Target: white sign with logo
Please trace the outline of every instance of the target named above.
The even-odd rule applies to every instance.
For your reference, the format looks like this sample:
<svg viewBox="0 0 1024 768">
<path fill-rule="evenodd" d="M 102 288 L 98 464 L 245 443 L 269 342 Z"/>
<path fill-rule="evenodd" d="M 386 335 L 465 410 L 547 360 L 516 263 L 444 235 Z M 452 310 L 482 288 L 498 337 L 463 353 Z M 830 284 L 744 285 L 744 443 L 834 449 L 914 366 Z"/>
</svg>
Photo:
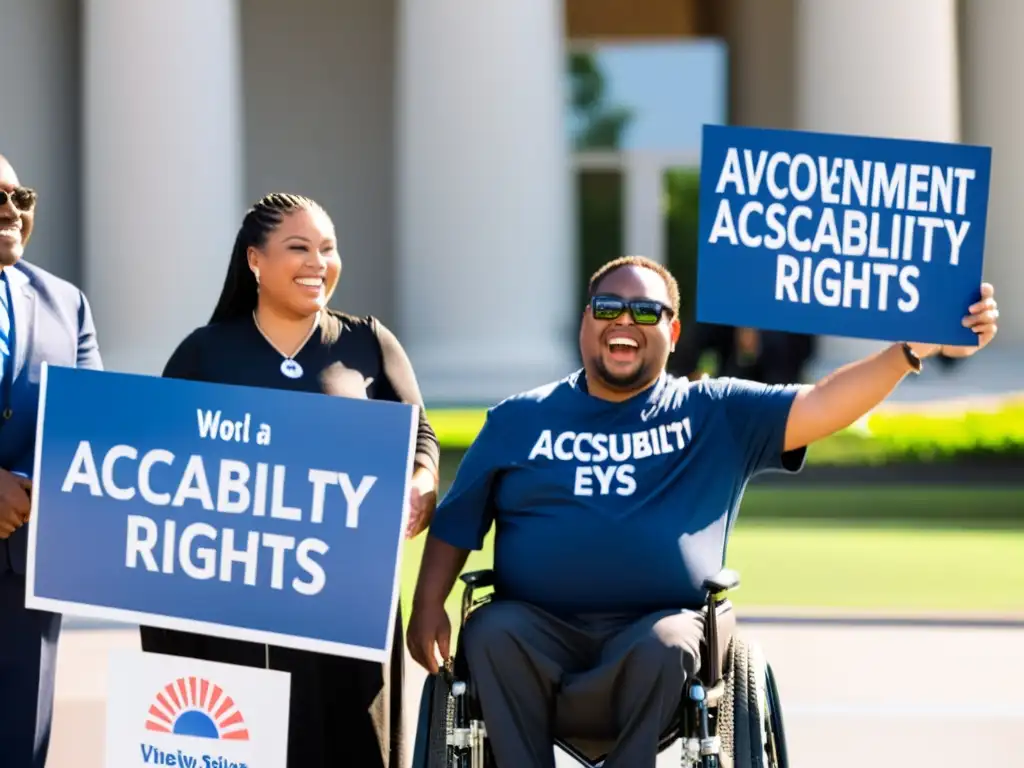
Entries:
<svg viewBox="0 0 1024 768">
<path fill-rule="evenodd" d="M 143 768 L 149 766 L 181 768 L 286 768 L 291 675 L 284 672 L 133 651 L 114 651 L 110 658 L 107 707 L 105 768 Z"/>
</svg>

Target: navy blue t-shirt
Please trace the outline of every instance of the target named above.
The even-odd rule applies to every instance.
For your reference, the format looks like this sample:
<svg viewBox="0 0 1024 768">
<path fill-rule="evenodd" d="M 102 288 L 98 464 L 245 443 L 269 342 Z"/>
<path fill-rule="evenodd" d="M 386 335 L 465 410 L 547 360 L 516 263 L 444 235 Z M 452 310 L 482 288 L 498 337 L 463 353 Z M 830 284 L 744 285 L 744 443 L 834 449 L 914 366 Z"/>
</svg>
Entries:
<svg viewBox="0 0 1024 768">
<path fill-rule="evenodd" d="M 724 565 L 727 538 L 749 478 L 758 472 L 772 469 L 795 472 L 802 468 L 806 449 L 783 454 L 786 420 L 798 386 L 774 386 L 728 378 L 693 381 L 664 374 L 654 385 L 624 402 L 614 403 L 588 395 L 582 370 L 560 381 L 510 398 L 489 409 L 484 427 L 463 458 L 451 487 L 439 505 L 429 533 L 455 547 L 479 550 L 491 524 L 495 523 L 495 576 L 503 597 L 530 602 L 556 614 L 599 612 L 636 612 L 699 606 L 705 598 L 700 585 Z"/>
</svg>

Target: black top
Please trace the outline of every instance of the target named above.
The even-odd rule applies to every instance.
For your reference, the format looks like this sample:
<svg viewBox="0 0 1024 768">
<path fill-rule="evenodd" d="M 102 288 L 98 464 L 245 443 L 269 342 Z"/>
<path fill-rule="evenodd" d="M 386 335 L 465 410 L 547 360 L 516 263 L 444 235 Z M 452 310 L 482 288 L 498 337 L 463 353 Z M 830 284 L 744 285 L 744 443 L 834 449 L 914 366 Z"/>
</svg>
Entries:
<svg viewBox="0 0 1024 768">
<path fill-rule="evenodd" d="M 361 768 L 402 768 L 407 751 L 403 717 L 404 648 L 400 604 L 394 628 L 391 659 L 385 664 L 178 631 L 141 627 L 142 646 L 145 651 L 258 667 L 268 666 L 291 674 L 291 699 L 289 707 L 288 768 L 323 766 L 357 766 Z M 424 414 L 421 394 L 411 364 L 396 337 L 376 319 L 329 311 L 295 359 L 304 371 L 301 377 L 291 380 L 280 371 L 284 359 L 260 333 L 251 315 L 198 328 L 182 341 L 165 366 L 164 377 L 403 402 L 420 406 L 416 464 L 437 471 L 440 445 Z"/>
<path fill-rule="evenodd" d="M 323 314 L 319 326 L 294 359 L 303 368 L 303 375 L 295 380 L 281 373 L 282 356 L 260 333 L 251 315 L 198 328 L 183 340 L 165 366 L 163 377 L 249 386 L 402 402 L 419 406 L 419 423 L 415 463 L 436 473 L 439 465 L 439 442 L 426 416 L 420 391 L 411 363 L 396 336 L 373 316 L 357 317 L 331 310 Z"/>
</svg>

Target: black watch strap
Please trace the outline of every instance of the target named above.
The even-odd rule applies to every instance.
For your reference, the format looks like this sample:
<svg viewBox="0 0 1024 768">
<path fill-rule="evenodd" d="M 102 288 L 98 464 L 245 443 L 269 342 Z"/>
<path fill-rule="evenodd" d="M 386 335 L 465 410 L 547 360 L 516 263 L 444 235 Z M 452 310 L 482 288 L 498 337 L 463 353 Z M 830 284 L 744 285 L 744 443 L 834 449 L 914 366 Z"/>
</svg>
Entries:
<svg viewBox="0 0 1024 768">
<path fill-rule="evenodd" d="M 902 342 L 902 349 L 905 357 L 913 372 L 918 374 L 922 370 L 923 364 L 922 360 L 916 354 L 907 342 Z"/>
</svg>

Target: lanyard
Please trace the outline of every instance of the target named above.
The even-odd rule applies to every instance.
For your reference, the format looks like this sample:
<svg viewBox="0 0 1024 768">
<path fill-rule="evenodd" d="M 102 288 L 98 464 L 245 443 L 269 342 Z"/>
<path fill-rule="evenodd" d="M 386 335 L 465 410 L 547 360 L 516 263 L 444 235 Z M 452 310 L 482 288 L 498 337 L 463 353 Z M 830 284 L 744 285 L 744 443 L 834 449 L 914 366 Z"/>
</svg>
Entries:
<svg viewBox="0 0 1024 768">
<path fill-rule="evenodd" d="M 9 341 L 9 355 L 4 367 L 2 382 L 0 382 L 0 403 L 4 407 L 0 416 L 0 430 L 14 414 L 11 407 L 11 395 L 16 355 L 16 331 L 14 315 L 13 297 L 9 278 L 0 272 L 0 280 L 3 284 L 6 292 L 7 310 L 10 322 Z"/>
</svg>

